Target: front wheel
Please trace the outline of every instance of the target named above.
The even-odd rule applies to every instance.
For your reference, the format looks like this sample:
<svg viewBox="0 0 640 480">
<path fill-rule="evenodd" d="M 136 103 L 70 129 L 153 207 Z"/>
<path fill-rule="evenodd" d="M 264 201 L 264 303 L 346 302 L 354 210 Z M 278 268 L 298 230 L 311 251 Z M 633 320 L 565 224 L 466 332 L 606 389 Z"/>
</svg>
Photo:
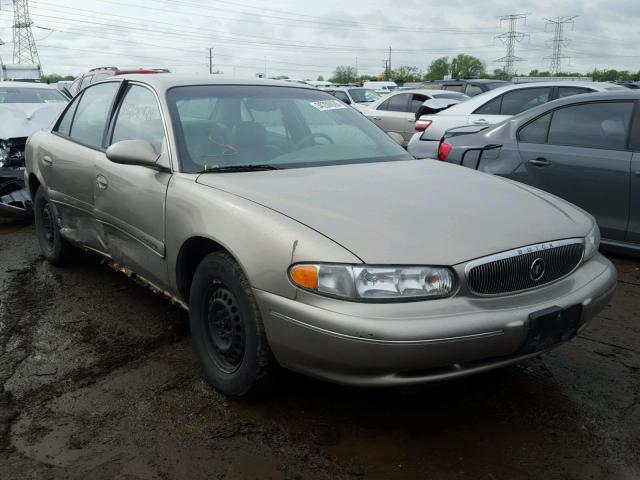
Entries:
<svg viewBox="0 0 640 480">
<path fill-rule="evenodd" d="M 60 233 L 58 225 L 57 216 L 55 208 L 46 195 L 43 188 L 39 188 L 35 196 L 34 205 L 34 211 L 36 234 L 43 256 L 51 263 L 58 266 L 63 266 L 73 261 L 77 256 L 78 250 L 63 238 Z"/>
<path fill-rule="evenodd" d="M 273 362 L 259 311 L 248 281 L 238 264 L 228 253 L 216 252 L 205 257 L 197 268 L 192 283 L 189 300 L 190 326 L 193 345 L 201 363 L 206 378 L 213 387 L 228 396 L 239 397 L 250 395 L 263 390 L 272 375 Z"/>
</svg>

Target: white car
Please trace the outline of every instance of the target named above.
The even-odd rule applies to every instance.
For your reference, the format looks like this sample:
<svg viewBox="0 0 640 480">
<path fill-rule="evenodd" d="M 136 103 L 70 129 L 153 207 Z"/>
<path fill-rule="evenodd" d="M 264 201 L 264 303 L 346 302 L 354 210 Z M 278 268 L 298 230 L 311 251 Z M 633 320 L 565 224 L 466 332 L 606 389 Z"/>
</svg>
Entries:
<svg viewBox="0 0 640 480">
<path fill-rule="evenodd" d="M 363 85 L 364 88 L 372 89 L 376 91 L 377 93 L 385 95 L 390 93 L 397 89 L 398 85 L 392 81 L 365 81 Z"/>
<path fill-rule="evenodd" d="M 341 87 L 333 89 L 326 89 L 326 91 L 345 103 L 362 112 L 381 99 L 381 95 L 375 92 L 374 90 L 360 87 Z"/>
<path fill-rule="evenodd" d="M 516 114 L 558 98 L 566 97 L 571 95 L 612 90 L 625 90 L 622 86 L 602 82 L 554 81 L 510 85 L 491 90 L 476 96 L 465 102 L 453 106 L 437 114 L 421 116 L 415 123 L 415 132 L 410 140 L 407 149 L 415 158 L 436 158 L 440 140 L 446 131 L 452 128 L 468 125 L 490 125 L 499 123 Z"/>
<path fill-rule="evenodd" d="M 399 90 L 381 98 L 362 111 L 364 115 L 386 132 L 394 132 L 403 136 L 403 147 L 407 144 L 415 132 L 416 114 L 426 101 L 436 99 L 447 99 L 457 102 L 467 101 L 469 97 L 461 93 L 430 89 L 416 89 L 412 90 Z"/>
</svg>

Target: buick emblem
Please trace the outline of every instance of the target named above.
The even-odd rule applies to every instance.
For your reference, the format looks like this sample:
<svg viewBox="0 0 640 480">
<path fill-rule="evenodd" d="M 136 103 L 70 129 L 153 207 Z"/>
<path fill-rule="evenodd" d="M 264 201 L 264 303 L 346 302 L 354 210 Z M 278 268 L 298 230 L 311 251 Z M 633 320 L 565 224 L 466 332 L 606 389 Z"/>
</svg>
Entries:
<svg viewBox="0 0 640 480">
<path fill-rule="evenodd" d="M 536 258 L 532 263 L 530 267 L 530 278 L 534 281 L 539 281 L 543 276 L 545 272 L 545 261 L 541 258 Z"/>
</svg>

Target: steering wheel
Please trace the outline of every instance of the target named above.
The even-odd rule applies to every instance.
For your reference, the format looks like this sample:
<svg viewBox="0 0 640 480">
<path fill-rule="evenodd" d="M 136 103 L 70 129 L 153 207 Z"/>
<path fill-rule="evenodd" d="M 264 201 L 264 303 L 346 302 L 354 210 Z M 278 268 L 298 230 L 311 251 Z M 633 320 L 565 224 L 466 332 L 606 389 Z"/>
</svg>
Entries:
<svg viewBox="0 0 640 480">
<path fill-rule="evenodd" d="M 296 149 L 303 145 L 305 143 L 315 138 L 323 138 L 327 140 L 328 140 L 329 144 L 335 144 L 331 137 L 323 133 L 312 133 L 307 135 L 301 139 L 293 145 L 293 148 Z"/>
</svg>

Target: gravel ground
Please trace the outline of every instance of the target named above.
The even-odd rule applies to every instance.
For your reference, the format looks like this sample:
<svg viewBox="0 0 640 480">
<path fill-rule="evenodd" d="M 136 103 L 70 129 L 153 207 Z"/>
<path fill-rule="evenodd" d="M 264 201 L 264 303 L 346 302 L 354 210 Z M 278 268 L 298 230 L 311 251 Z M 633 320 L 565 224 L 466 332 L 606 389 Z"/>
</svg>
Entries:
<svg viewBox="0 0 640 480">
<path fill-rule="evenodd" d="M 285 373 L 271 396 L 253 401 L 231 402 L 212 390 L 202 379 L 190 344 L 186 313 L 88 256 L 82 263 L 68 269 L 53 268 L 39 256 L 32 225 L 0 222 L 0 479 L 344 479 L 357 478 L 386 479 L 639 479 L 640 471 L 640 261 L 613 257 L 621 276 L 613 301 L 579 338 L 546 355 L 508 368 L 456 382 L 406 390 L 363 390 L 340 387 Z"/>
</svg>

